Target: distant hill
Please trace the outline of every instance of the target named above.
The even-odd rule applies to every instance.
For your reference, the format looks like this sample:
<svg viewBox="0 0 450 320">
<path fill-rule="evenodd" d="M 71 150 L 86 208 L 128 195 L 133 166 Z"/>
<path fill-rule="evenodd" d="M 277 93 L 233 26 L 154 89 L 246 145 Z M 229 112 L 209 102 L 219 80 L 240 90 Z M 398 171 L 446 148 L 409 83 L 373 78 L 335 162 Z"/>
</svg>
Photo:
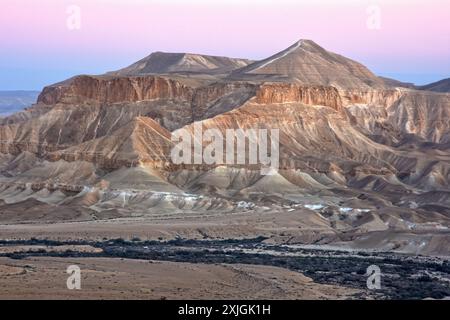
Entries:
<svg viewBox="0 0 450 320">
<path fill-rule="evenodd" d="M 0 116 L 6 116 L 19 111 L 35 103 L 39 94 L 39 91 L 0 91 Z"/>
<path fill-rule="evenodd" d="M 396 87 L 401 87 L 419 90 L 431 91 L 436 92 L 440 92 L 444 93 L 446 92 L 450 92 L 450 78 L 448 78 L 432 83 L 425 85 L 419 86 L 415 85 L 412 83 L 407 83 L 399 81 L 394 79 L 382 77 L 378 77 L 382 80 L 383 80 L 386 85 Z"/>
<path fill-rule="evenodd" d="M 418 86 L 417 89 L 430 91 L 441 92 L 450 92 L 450 78 L 447 78 L 442 80 L 426 85 L 422 86 Z"/>
</svg>

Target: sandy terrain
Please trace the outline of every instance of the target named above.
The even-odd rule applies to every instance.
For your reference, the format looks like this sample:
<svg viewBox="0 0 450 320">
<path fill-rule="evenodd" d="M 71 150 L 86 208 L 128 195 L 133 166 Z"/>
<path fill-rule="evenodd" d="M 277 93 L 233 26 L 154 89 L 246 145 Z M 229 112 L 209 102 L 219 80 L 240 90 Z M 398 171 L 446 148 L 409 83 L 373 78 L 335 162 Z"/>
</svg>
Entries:
<svg viewBox="0 0 450 320">
<path fill-rule="evenodd" d="M 0 258 L 0 299 L 193 299 L 346 299 L 357 293 L 357 290 L 315 283 L 310 279 L 298 273 L 275 267 L 238 265 L 211 265 L 182 263 L 156 262 L 136 260 L 101 258 L 71 258 L 67 259 L 55 258 L 28 258 L 21 260 L 13 260 L 6 258 Z M 78 265 L 81 269 L 82 277 L 81 290 L 70 291 L 66 287 L 67 275 L 66 268 L 70 265 Z"/>
<path fill-rule="evenodd" d="M 233 239 L 267 237 L 266 243 L 285 244 L 313 244 L 338 246 L 343 248 L 368 249 L 391 251 L 414 254 L 446 256 L 450 255 L 449 247 L 450 231 L 446 229 L 439 230 L 431 225 L 429 229 L 423 228 L 408 229 L 401 226 L 386 230 L 387 225 L 379 219 L 377 223 L 385 228 L 375 228 L 362 233 L 357 229 L 349 228 L 344 228 L 345 234 L 340 233 L 331 227 L 329 223 L 318 213 L 311 210 L 301 209 L 290 210 L 279 210 L 275 212 L 248 212 L 223 214 L 189 213 L 156 216 L 150 215 L 143 217 L 90 221 L 46 223 L 8 224 L 0 224 L 1 240 L 14 239 L 28 239 L 33 238 L 63 241 L 68 240 L 91 240 L 116 239 L 169 240 L 176 238 L 191 239 Z"/>
<path fill-rule="evenodd" d="M 288 212 L 249 213 L 245 212 L 233 214 L 215 215 L 208 216 L 196 213 L 174 214 L 170 217 L 160 218 L 155 218 L 151 216 L 140 218 L 127 218 L 97 221 L 75 222 L 44 224 L 44 223 L 0 225 L 0 232 L 3 239 L 28 239 L 32 237 L 62 240 L 73 239 L 88 239 L 119 238 L 130 239 L 135 236 L 144 239 L 172 239 L 178 236 L 185 238 L 222 238 L 226 239 L 233 238 L 245 238 L 263 236 L 271 236 L 283 234 L 287 238 L 294 236 L 309 235 L 313 236 L 316 234 L 321 237 L 334 234 L 331 228 L 322 223 L 318 215 L 313 212 L 299 211 Z M 311 220 L 315 225 L 311 226 Z"/>
</svg>

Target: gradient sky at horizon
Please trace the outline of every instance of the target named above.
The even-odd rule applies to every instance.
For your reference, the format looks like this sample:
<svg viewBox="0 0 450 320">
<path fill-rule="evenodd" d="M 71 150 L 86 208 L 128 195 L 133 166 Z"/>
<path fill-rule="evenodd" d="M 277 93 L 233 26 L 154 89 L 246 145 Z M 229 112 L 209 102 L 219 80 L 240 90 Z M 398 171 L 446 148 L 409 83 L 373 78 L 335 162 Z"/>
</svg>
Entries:
<svg viewBox="0 0 450 320">
<path fill-rule="evenodd" d="M 98 74 L 124 67 L 155 51 L 199 53 L 256 59 L 262 59 L 286 48 L 299 39 L 311 39 L 327 49 L 363 63 L 377 74 L 419 84 L 429 83 L 450 76 L 450 0 L 318 0 L 314 1 L 290 0 L 63 0 L 1 0 L 0 23 L 0 90 L 40 90 L 44 86 L 60 81 L 77 74 Z M 81 30 L 71 30 L 67 27 L 67 9 L 72 4 L 81 8 Z M 366 10 L 371 5 L 378 5 L 381 11 L 381 28 L 377 30 L 368 29 L 366 22 L 369 16 Z"/>
</svg>

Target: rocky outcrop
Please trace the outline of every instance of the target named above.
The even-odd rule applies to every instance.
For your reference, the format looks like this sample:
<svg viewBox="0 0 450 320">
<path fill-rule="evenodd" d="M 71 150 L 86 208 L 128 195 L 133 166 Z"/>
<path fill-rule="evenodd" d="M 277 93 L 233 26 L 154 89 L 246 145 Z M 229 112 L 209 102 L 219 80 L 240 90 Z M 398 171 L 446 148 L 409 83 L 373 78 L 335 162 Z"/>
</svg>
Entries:
<svg viewBox="0 0 450 320">
<path fill-rule="evenodd" d="M 342 110 L 343 105 L 341 97 L 337 89 L 333 87 L 313 86 L 306 86 L 295 84 L 291 84 L 266 84 L 261 86 L 256 93 L 256 103 L 263 104 L 267 104 L 300 103 L 310 105 L 328 106 L 336 110 Z"/>
<path fill-rule="evenodd" d="M 39 99 L 38 104 L 28 110 L 0 120 L 0 152 L 18 155 L 24 151 L 41 155 L 63 149 L 108 135 L 124 126 L 136 117 L 143 116 L 149 117 L 168 130 L 175 130 L 197 120 L 213 116 L 240 106 L 254 95 L 255 86 L 250 84 L 218 83 L 202 87 L 190 87 L 176 80 L 150 76 L 109 78 L 102 77 L 80 76 L 63 83 L 45 88 Z"/>
<path fill-rule="evenodd" d="M 124 126 L 107 136 L 89 141 L 79 145 L 60 151 L 48 154 L 46 158 L 51 161 L 55 161 L 64 160 L 69 162 L 80 161 L 84 161 L 91 162 L 104 169 L 118 169 L 124 166 L 130 167 L 145 164 L 154 167 L 161 167 L 170 161 L 170 153 L 172 145 L 170 132 L 160 126 L 157 122 L 150 118 L 146 117 L 136 117 Z"/>
<path fill-rule="evenodd" d="M 174 128 L 190 123 L 192 115 L 189 103 L 161 100 L 155 100 L 138 103 L 120 103 L 109 105 L 90 103 L 81 105 L 71 104 L 58 104 L 41 114 L 26 121 L 22 121 L 0 126 L 0 149 L 2 153 L 12 154 L 16 155 L 22 152 L 27 151 L 42 156 L 49 152 L 65 149 L 95 139 L 110 135 L 115 131 L 126 125 L 136 117 L 149 115 L 162 125 Z M 40 110 L 40 105 L 35 107 Z"/>
<path fill-rule="evenodd" d="M 450 95 L 446 94 L 431 93 L 414 90 L 398 90 L 394 91 L 376 91 L 364 94 L 358 93 L 346 93 L 346 98 L 348 105 L 347 109 L 353 116 L 354 122 L 365 129 L 372 135 L 385 138 L 384 143 L 388 143 L 394 145 L 404 142 L 414 142 L 421 143 L 428 142 L 432 144 L 446 144 L 450 142 Z"/>
<path fill-rule="evenodd" d="M 74 104 L 92 101 L 105 104 L 109 104 L 125 102 L 133 102 L 156 99 L 175 99 L 183 101 L 190 101 L 192 98 L 193 90 L 177 81 L 176 80 L 152 76 L 124 77 L 108 77 L 78 76 L 66 82 L 46 87 L 39 96 L 38 103 L 49 105 L 54 105 L 60 103 L 70 103 Z"/>
<path fill-rule="evenodd" d="M 229 111 L 242 105 L 256 94 L 258 85 L 242 82 L 218 82 L 204 87 L 200 87 L 196 89 L 192 100 L 193 120 L 200 120 L 211 117 Z"/>
<path fill-rule="evenodd" d="M 339 90 L 339 94 L 341 97 L 343 105 L 346 106 L 357 104 L 361 104 L 373 106 L 383 106 L 386 108 L 396 103 L 409 90 L 405 89 L 372 89 L 368 90 L 360 89 L 353 89 L 351 90 Z"/>
<path fill-rule="evenodd" d="M 440 144 L 445 144 L 450 143 L 450 94 L 429 94 L 415 91 L 417 92 L 409 92 L 400 99 L 397 104 L 392 105 L 389 109 L 389 114 L 387 122 L 398 128 L 408 134 L 412 134 L 421 138 L 425 141 Z"/>
</svg>

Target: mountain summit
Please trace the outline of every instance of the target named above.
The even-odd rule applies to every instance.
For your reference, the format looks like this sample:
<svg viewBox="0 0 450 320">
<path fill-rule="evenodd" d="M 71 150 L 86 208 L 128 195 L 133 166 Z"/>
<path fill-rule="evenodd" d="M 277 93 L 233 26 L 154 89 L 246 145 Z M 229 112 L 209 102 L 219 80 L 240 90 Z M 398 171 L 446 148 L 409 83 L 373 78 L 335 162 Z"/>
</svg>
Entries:
<svg viewBox="0 0 450 320">
<path fill-rule="evenodd" d="M 154 52 L 147 57 L 123 69 L 109 73 L 109 75 L 122 76 L 131 76 L 149 74 L 185 73 L 226 73 L 246 66 L 252 62 L 251 60 L 205 55 L 185 53 L 176 53 Z"/>
<path fill-rule="evenodd" d="M 326 50 L 311 40 L 300 40 L 288 48 L 274 55 L 262 60 L 249 65 L 234 73 L 244 77 L 270 76 L 274 79 L 281 78 L 285 79 L 288 78 L 297 82 L 305 84 L 320 85 L 331 85 L 342 88 L 348 88 L 382 86 L 383 82 L 362 64 L 342 56 Z"/>
</svg>

